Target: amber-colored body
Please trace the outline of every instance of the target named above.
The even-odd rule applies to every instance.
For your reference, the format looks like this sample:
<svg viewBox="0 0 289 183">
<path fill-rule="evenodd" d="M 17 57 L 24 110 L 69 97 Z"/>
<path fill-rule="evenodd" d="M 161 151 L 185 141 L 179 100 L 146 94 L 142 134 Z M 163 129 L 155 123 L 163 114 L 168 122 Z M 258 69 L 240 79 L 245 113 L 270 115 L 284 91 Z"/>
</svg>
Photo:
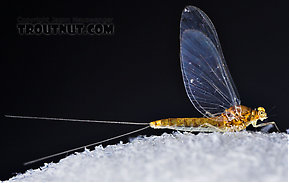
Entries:
<svg viewBox="0 0 289 183">
<path fill-rule="evenodd" d="M 244 129 L 251 124 L 255 127 L 259 127 L 268 125 L 273 124 L 276 126 L 274 122 L 264 123 L 257 125 L 257 121 L 260 120 L 262 121 L 267 118 L 267 115 L 264 108 L 260 106 L 257 110 L 241 105 L 237 106 L 234 106 L 228 109 L 223 113 L 218 116 L 214 117 L 206 118 L 173 118 L 163 119 L 151 122 L 150 125 L 153 128 L 165 128 L 186 131 L 212 132 L 217 131 L 223 132 L 228 131 L 239 131 Z"/>
</svg>

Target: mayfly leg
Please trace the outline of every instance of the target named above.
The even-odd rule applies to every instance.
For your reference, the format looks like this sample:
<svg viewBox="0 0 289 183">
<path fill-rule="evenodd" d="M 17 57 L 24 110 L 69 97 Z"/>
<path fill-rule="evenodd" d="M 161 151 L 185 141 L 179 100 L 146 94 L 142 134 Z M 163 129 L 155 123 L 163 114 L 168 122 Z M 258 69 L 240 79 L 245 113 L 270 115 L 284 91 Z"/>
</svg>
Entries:
<svg viewBox="0 0 289 183">
<path fill-rule="evenodd" d="M 276 129 L 280 132 L 281 132 L 274 121 L 273 122 L 269 122 L 263 123 L 257 125 L 256 123 L 252 123 L 253 127 L 258 128 L 256 127 L 261 127 L 269 125 L 274 125 Z"/>
<path fill-rule="evenodd" d="M 127 122 L 109 121 L 103 121 L 89 120 L 73 119 L 57 118 L 41 117 L 21 116 L 9 115 L 5 115 L 5 117 L 12 118 L 30 119 L 45 120 L 63 121 L 70 122 L 80 122 L 99 123 L 111 123 L 115 124 L 134 125 L 146 125 L 146 127 L 141 128 L 124 134 L 113 137 L 100 141 L 83 146 L 75 148 L 57 153 L 47 156 L 37 159 L 24 163 L 24 165 L 28 165 L 31 164 L 50 158 L 65 154 L 82 149 L 87 148 L 85 147 L 95 146 L 99 144 L 123 137 L 134 133 L 142 131 L 150 127 L 148 123 Z"/>
</svg>

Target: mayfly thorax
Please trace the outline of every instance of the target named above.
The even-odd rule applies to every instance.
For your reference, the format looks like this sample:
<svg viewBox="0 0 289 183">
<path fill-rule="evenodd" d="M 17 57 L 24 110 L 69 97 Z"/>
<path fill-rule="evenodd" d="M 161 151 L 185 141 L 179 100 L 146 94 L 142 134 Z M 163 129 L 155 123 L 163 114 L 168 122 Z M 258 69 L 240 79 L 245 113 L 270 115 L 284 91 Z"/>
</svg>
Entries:
<svg viewBox="0 0 289 183">
<path fill-rule="evenodd" d="M 205 117 L 199 118 L 171 118 L 158 120 L 148 123 L 127 122 L 105 121 L 70 119 L 39 117 L 18 116 L 6 115 L 6 117 L 32 119 L 53 120 L 79 122 L 108 123 L 135 125 L 145 125 L 146 127 L 124 134 L 98 142 L 45 157 L 26 163 L 29 164 L 52 157 L 74 151 L 86 147 L 103 143 L 113 139 L 119 138 L 145 129 L 149 127 L 157 129 L 170 129 L 182 131 L 197 132 L 217 132 L 238 131 L 246 129 L 247 126 L 260 127 L 270 125 L 274 125 L 279 130 L 274 122 L 269 122 L 257 124 L 258 120 L 262 121 L 268 118 L 264 108 L 260 107 L 254 109 L 241 105 L 241 101 L 225 61 L 216 31 L 213 24 L 205 13 L 196 7 L 192 6 L 187 6 L 182 13 L 180 23 L 180 60 L 183 79 L 187 94 L 194 107 Z"/>
</svg>

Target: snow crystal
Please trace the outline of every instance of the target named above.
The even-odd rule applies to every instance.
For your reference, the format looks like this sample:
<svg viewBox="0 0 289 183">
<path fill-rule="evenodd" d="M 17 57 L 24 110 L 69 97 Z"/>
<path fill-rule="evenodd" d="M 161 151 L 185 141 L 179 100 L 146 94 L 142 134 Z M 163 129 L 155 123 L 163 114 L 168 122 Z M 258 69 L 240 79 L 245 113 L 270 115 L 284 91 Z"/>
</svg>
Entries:
<svg viewBox="0 0 289 183">
<path fill-rule="evenodd" d="M 84 152 L 71 155 L 63 159 L 58 163 L 49 163 L 40 169 L 30 170 L 23 174 L 19 174 L 8 181 L 36 181 L 40 182 L 53 181 L 161 181 L 287 181 L 288 171 L 288 141 L 286 133 L 274 133 L 248 132 L 247 131 L 235 133 L 201 133 L 197 135 L 189 133 L 184 133 L 176 132 L 172 134 L 164 134 L 160 136 L 142 137 L 138 137 L 126 144 L 111 145 L 104 148 L 98 145 L 93 151 L 85 150 Z"/>
</svg>

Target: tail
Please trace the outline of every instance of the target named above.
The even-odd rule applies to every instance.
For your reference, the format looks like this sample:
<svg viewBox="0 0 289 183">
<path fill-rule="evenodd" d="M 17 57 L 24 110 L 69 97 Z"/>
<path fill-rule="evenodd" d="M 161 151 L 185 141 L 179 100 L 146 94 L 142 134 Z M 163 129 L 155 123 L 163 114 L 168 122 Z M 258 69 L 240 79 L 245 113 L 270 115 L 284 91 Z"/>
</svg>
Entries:
<svg viewBox="0 0 289 183">
<path fill-rule="evenodd" d="M 60 118 L 40 117 L 22 116 L 10 115 L 6 115 L 4 116 L 8 118 L 27 119 L 46 120 L 60 121 L 73 122 L 79 122 L 96 123 L 115 124 L 134 125 L 147 125 L 147 126 L 140 129 L 136 130 L 120 135 L 107 139 L 83 146 L 75 148 L 65 151 L 54 154 L 37 159 L 24 163 L 25 166 L 31 164 L 44 160 L 61 155 L 72 152 L 78 150 L 83 149 L 87 147 L 93 146 L 106 142 L 123 137 L 134 133 L 142 131 L 150 127 L 149 124 L 151 123 L 146 123 L 128 122 L 108 121 L 101 121 L 91 120 L 71 119 Z"/>
<path fill-rule="evenodd" d="M 131 122 L 127 122 L 109 121 L 105 121 L 89 120 L 75 119 L 57 118 L 45 117 L 27 116 L 8 115 L 5 115 L 5 117 L 10 118 L 27 119 L 45 120 L 59 121 L 74 122 L 78 122 L 95 123 L 113 124 L 136 125 L 149 125 L 149 123 L 145 123 Z"/>
</svg>

